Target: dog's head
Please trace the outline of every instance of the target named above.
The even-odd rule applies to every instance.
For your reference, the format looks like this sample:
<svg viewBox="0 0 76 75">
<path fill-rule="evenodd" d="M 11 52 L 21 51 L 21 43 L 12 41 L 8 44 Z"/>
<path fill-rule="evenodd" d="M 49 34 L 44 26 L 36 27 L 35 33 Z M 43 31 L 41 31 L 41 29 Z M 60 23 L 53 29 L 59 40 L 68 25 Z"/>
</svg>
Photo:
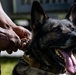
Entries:
<svg viewBox="0 0 76 75">
<path fill-rule="evenodd" d="M 32 6 L 31 13 L 31 25 L 33 36 L 32 43 L 31 41 L 31 46 L 34 50 L 38 49 L 36 50 L 41 50 L 47 53 L 48 53 L 49 56 L 51 56 L 53 62 L 53 60 L 60 65 L 64 65 L 65 61 L 66 63 L 66 69 L 71 73 L 76 73 L 76 62 L 75 58 L 72 53 L 72 50 L 75 48 L 76 44 L 76 33 L 75 28 L 73 24 L 75 23 L 74 20 L 76 19 L 76 15 L 74 17 L 72 14 L 72 20 L 71 20 L 68 18 L 62 19 L 64 20 L 53 19 L 48 17 L 43 10 L 41 6 L 38 2 L 34 1 Z M 74 10 L 73 10 L 75 14 L 76 14 L 76 13 Z M 75 9 L 76 11 L 76 6 Z M 49 58 L 51 57 L 49 57 L 47 57 Z"/>
</svg>

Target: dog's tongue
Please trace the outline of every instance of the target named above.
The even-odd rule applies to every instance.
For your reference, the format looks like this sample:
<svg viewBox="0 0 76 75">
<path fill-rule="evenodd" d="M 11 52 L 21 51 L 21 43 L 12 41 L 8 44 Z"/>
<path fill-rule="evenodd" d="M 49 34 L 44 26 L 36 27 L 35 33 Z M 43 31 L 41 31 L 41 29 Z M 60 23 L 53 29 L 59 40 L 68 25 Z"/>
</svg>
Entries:
<svg viewBox="0 0 76 75">
<path fill-rule="evenodd" d="M 71 73 L 76 73 L 76 60 L 71 51 L 67 52 L 64 51 L 60 51 L 64 58 L 65 58 L 66 62 L 66 70 Z"/>
</svg>

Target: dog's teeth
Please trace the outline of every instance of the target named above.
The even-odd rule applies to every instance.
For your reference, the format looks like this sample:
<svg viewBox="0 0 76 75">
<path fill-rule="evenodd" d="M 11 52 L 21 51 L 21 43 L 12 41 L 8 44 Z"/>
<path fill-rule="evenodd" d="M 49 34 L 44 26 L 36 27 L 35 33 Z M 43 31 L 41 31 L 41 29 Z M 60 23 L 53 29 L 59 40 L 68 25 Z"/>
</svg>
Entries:
<svg viewBox="0 0 76 75">
<path fill-rule="evenodd" d="M 63 58 L 59 52 L 59 49 L 55 49 L 56 53 L 59 57 L 63 59 Z"/>
</svg>

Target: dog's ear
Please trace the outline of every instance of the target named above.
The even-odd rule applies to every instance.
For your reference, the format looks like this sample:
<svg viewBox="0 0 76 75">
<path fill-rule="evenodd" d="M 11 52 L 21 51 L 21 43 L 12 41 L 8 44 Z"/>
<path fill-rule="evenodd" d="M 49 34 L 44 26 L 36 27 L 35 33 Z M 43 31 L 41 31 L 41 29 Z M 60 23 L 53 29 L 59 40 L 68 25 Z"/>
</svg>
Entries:
<svg viewBox="0 0 76 75">
<path fill-rule="evenodd" d="M 41 6 L 39 2 L 35 1 L 34 1 L 32 5 L 31 12 L 31 27 L 36 27 L 36 25 L 40 25 L 44 23 L 45 19 L 49 18 L 48 17 L 44 12 L 42 7 Z"/>
<path fill-rule="evenodd" d="M 69 10 L 65 18 L 71 21 L 71 23 L 72 21 L 75 26 L 76 24 L 76 3 L 74 4 L 73 4 L 71 8 Z"/>
</svg>

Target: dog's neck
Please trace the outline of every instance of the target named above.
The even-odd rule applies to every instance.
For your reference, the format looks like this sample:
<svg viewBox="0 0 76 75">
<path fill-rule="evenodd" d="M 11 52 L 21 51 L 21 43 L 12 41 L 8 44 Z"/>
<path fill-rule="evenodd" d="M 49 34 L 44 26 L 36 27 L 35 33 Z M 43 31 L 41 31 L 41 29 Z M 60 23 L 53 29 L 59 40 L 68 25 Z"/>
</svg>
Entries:
<svg viewBox="0 0 76 75">
<path fill-rule="evenodd" d="M 23 55 L 23 60 L 26 62 L 32 67 L 38 68 L 45 71 L 56 74 L 58 75 L 62 73 L 64 75 L 64 73 L 66 73 L 65 67 L 59 66 L 58 64 L 52 63 L 51 62 L 51 66 L 48 66 L 44 64 L 42 64 L 35 59 L 34 60 L 33 56 L 30 55 L 29 57 L 26 56 L 26 52 L 24 56 Z M 45 60 L 44 59 L 44 61 L 45 61 Z"/>
<path fill-rule="evenodd" d="M 48 55 L 46 51 L 48 51 L 48 50 L 45 50 L 45 53 L 44 54 L 41 51 L 43 51 L 44 49 L 42 50 L 41 47 L 38 45 L 40 43 L 36 40 L 37 43 L 32 42 L 28 51 L 29 51 L 29 54 L 31 54 L 32 58 L 34 58 L 36 62 L 37 61 L 37 63 L 39 63 L 40 64 L 40 67 L 39 68 L 48 72 L 51 72 L 56 74 L 65 73 L 66 71 L 65 71 L 65 66 L 62 65 L 60 64 L 60 65 L 58 61 L 55 61 L 53 58 L 51 59 L 51 56 L 56 55 L 54 53 L 51 54 L 51 56 L 49 56 L 50 58 L 48 58 L 48 60 L 45 58 L 46 57 L 46 54 L 47 54 L 47 57 L 48 57 Z M 37 48 L 35 51 L 34 48 Z M 52 52 L 53 50 L 51 50 Z M 39 57 L 39 56 L 41 56 Z M 56 59 L 56 57 L 55 58 Z M 50 50 L 49 50 L 50 51 Z M 50 52 L 49 53 L 50 53 Z M 51 60 L 50 59 L 51 59 Z"/>
<path fill-rule="evenodd" d="M 30 67 L 33 72 L 35 69 L 36 71 L 40 71 L 42 75 L 44 73 L 47 72 L 47 75 L 70 75 L 70 73 L 66 72 L 65 73 L 55 73 L 57 71 L 59 72 L 59 70 L 61 70 L 61 68 L 59 68 L 59 70 L 57 70 L 57 66 L 51 67 L 51 69 L 49 69 L 49 71 L 46 70 L 44 70 L 44 68 L 46 69 L 47 67 L 43 67 L 43 69 L 41 69 L 39 68 L 40 65 L 39 65 L 39 63 L 35 61 L 34 61 L 34 59 L 32 59 L 32 57 L 29 57 L 29 56 L 24 55 L 22 59 L 24 60 L 24 62 L 27 62 L 31 67 Z M 42 67 L 42 66 L 41 67 Z"/>
</svg>

